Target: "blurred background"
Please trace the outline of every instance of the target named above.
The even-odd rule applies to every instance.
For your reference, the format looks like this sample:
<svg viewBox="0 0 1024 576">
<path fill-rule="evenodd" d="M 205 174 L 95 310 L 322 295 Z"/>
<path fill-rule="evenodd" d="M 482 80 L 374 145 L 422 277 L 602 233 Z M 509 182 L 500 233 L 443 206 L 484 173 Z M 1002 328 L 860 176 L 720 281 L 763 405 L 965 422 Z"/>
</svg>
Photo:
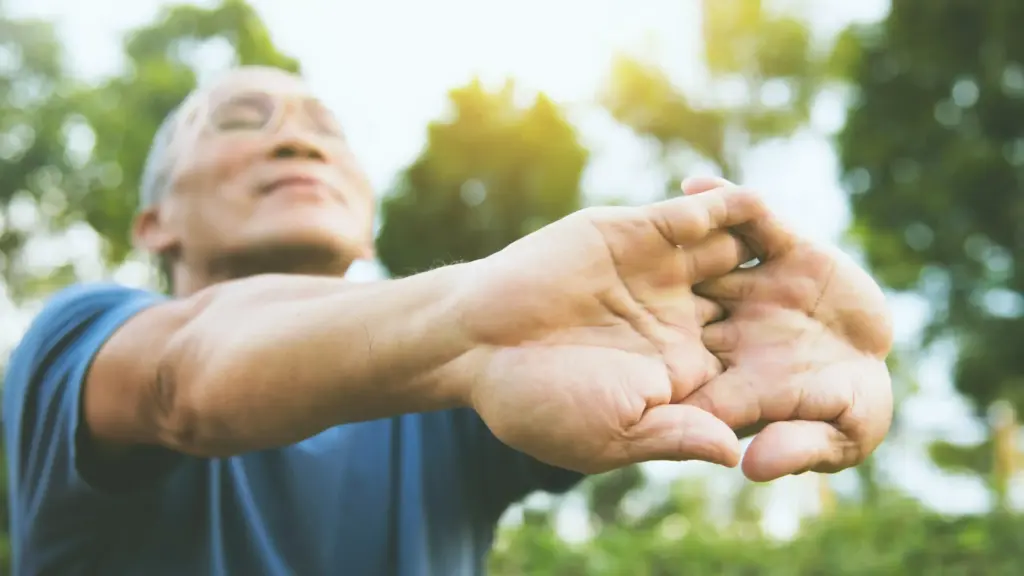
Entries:
<svg viewBox="0 0 1024 576">
<path fill-rule="evenodd" d="M 792 0 L 631 0 L 407 1 L 268 0 L 177 3 L 148 0 L 0 0 L 0 365 L 48 294 L 72 282 L 106 279 L 160 289 L 157 272 L 127 241 L 143 159 L 159 121 L 197 82 L 234 64 L 268 64 L 300 71 L 336 113 L 379 191 L 378 260 L 353 269 L 353 281 L 409 274 L 443 262 L 479 258 L 586 204 L 637 204 L 674 194 L 686 175 L 720 174 L 761 189 L 774 209 L 805 235 L 841 246 L 868 267 L 890 292 L 899 338 L 891 363 L 899 404 L 892 436 L 867 464 L 832 477 L 808 474 L 765 484 L 748 483 L 738 471 L 697 464 L 653 464 L 596 477 L 565 498 L 534 497 L 506 513 L 490 562 L 492 575 L 564 575 L 1019 574 L 1024 557 L 1024 485 L 1017 413 L 1024 405 L 1024 69 L 1024 0 Z M 0 573 L 6 573 L 9 551 L 2 536 Z M 0 528 L 7 529 L 6 499 L 0 505 Z"/>
</svg>

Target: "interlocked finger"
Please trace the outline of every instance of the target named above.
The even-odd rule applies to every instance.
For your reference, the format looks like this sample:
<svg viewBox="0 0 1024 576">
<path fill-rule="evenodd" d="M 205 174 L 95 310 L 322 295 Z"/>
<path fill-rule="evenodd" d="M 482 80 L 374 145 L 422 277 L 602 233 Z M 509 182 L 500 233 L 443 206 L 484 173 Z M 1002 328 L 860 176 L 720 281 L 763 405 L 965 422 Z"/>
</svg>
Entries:
<svg viewBox="0 0 1024 576">
<path fill-rule="evenodd" d="M 737 226 L 763 217 L 766 213 L 766 207 L 758 195 L 751 191 L 738 188 L 721 188 L 696 196 L 682 196 L 650 205 L 645 208 L 646 215 L 670 244 L 677 246 L 688 246 L 703 240 L 714 231 Z"/>
<path fill-rule="evenodd" d="M 763 260 L 778 256 L 790 250 L 797 242 L 797 236 L 775 216 L 766 210 L 764 217 L 755 219 L 733 226 L 733 231 L 743 239 L 759 259 Z M 685 180 L 682 185 L 682 190 L 686 196 L 697 197 L 723 189 L 741 189 L 734 184 L 724 179 L 715 177 L 700 177 Z"/>
<path fill-rule="evenodd" d="M 697 320 L 700 326 L 707 326 L 712 323 L 722 321 L 725 317 L 725 309 L 719 304 L 706 298 L 695 296 L 695 305 Z"/>
<path fill-rule="evenodd" d="M 694 283 L 723 276 L 738 269 L 740 265 L 754 258 L 754 254 L 744 241 L 727 232 L 717 232 L 708 236 L 704 241 L 687 248 L 680 249 L 684 257 L 684 264 L 689 280 Z"/>
<path fill-rule="evenodd" d="M 752 269 L 740 269 L 719 277 L 709 279 L 694 286 L 694 293 L 704 297 L 718 301 L 728 308 L 731 303 L 737 303 L 750 298 L 757 288 L 759 280 L 762 276 Z"/>
</svg>

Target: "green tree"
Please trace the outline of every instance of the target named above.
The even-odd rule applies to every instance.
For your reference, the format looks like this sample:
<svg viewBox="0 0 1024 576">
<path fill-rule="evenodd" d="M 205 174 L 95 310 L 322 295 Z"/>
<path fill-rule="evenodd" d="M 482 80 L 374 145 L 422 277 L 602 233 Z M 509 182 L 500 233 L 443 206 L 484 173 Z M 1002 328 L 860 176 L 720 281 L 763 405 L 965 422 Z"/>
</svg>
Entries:
<svg viewBox="0 0 1024 576">
<path fill-rule="evenodd" d="M 432 268 L 440 264 L 478 259 L 494 253 L 521 237 L 581 208 L 580 179 L 589 155 L 558 107 L 544 95 L 537 95 L 529 105 L 516 105 L 517 87 L 510 81 L 498 91 L 489 91 L 476 80 L 467 86 L 451 91 L 449 117 L 429 124 L 425 151 L 400 175 L 397 185 L 384 198 L 382 208 L 383 223 L 376 243 L 380 260 L 393 275 L 402 276 Z"/>
<path fill-rule="evenodd" d="M 948 518 L 926 511 L 913 501 L 890 497 L 880 506 L 839 507 L 834 514 L 807 521 L 794 540 L 779 542 L 759 533 L 739 532 L 712 522 L 700 510 L 705 499 L 699 483 L 683 480 L 675 486 L 668 501 L 643 522 L 621 522 L 597 527 L 591 538 L 575 544 L 564 541 L 552 530 L 551 513 L 529 512 L 522 524 L 502 529 L 489 559 L 489 573 L 495 576 L 559 575 L 614 576 L 721 576 L 896 576 L 906 574 L 1010 575 L 1019 573 L 1019 551 L 1024 542 L 1024 517 L 1001 514 Z"/>
<path fill-rule="evenodd" d="M 614 117 L 640 134 L 654 138 L 660 144 L 666 166 L 678 177 L 695 162 L 710 162 L 727 178 L 740 180 L 743 156 L 753 147 L 770 139 L 785 137 L 806 126 L 815 97 L 833 81 L 842 79 L 846 69 L 845 41 L 824 50 L 814 45 L 807 23 L 792 14 L 778 14 L 765 8 L 761 0 L 716 0 L 702 2 L 703 65 L 709 80 L 699 89 L 686 90 L 674 84 L 657 66 L 636 58 L 622 57 L 613 64 L 610 82 L 600 98 Z M 676 180 L 670 189 L 674 194 Z"/>
<path fill-rule="evenodd" d="M 523 236 L 582 207 L 580 180 L 589 155 L 579 143 L 574 129 L 554 103 L 542 94 L 521 105 L 513 82 L 489 92 L 478 80 L 469 85 L 450 91 L 448 115 L 428 126 L 426 146 L 420 156 L 400 174 L 395 187 L 384 197 L 381 210 L 383 222 L 377 240 L 378 257 L 393 276 L 404 276 L 452 262 L 476 260 L 493 254 Z M 553 527 L 552 511 L 526 511 L 526 530 L 516 532 L 509 545 L 515 556 L 503 556 L 496 561 L 504 567 L 498 573 L 573 576 L 583 576 L 581 559 L 566 551 Z M 598 498 L 615 508 L 622 488 Z"/>
<path fill-rule="evenodd" d="M 13 20 L 4 16 L 0 8 L 0 272 L 11 297 L 18 301 L 31 291 L 31 281 L 47 273 L 25 257 L 25 247 L 34 239 L 60 232 L 61 187 L 70 169 L 64 139 L 69 109 L 64 99 L 69 88 L 60 45 L 50 22 L 35 20 Z"/>
<path fill-rule="evenodd" d="M 620 57 L 613 64 L 609 81 L 600 98 L 614 117 L 640 135 L 651 138 L 660 146 L 662 164 L 671 176 L 666 192 L 670 195 L 678 194 L 678 182 L 696 163 L 713 165 L 724 177 L 741 182 L 743 159 L 757 146 L 771 140 L 785 138 L 809 126 L 810 110 L 822 91 L 845 86 L 857 47 L 846 34 L 826 42 L 814 42 L 807 22 L 796 13 L 773 10 L 761 0 L 716 0 L 702 2 L 702 65 L 708 79 L 695 89 L 678 86 L 655 64 L 631 57 Z M 744 487 L 738 512 L 750 518 L 755 509 L 744 505 L 757 500 L 757 486 Z M 877 493 L 872 466 L 862 468 L 861 480 L 868 498 Z"/>
<path fill-rule="evenodd" d="M 982 415 L 998 400 L 1005 400 L 1019 413 L 1024 407 L 1024 358 L 1019 343 L 1024 335 L 1024 254 L 1020 224 L 1024 215 L 1021 191 L 1024 169 L 1024 42 L 1011 26 L 1024 17 L 1024 4 L 1004 0 L 977 3 L 942 0 L 929 3 L 893 0 L 889 16 L 879 25 L 851 30 L 854 78 L 860 88 L 838 140 L 855 220 L 854 234 L 865 248 L 868 261 L 880 278 L 895 289 L 913 291 L 927 299 L 933 312 L 921 343 L 926 347 L 938 341 L 952 339 L 959 351 L 953 378 L 956 387 Z M 998 463 L 983 445 L 966 449 L 946 444 L 933 451 L 944 464 L 988 472 Z M 1005 482 L 995 481 L 993 487 L 1001 498 Z"/>
<path fill-rule="evenodd" d="M 68 90 L 61 49 L 53 27 L 49 22 L 34 20 L 15 20 L 5 16 L 0 3 L 0 280 L 11 298 L 17 302 L 32 292 L 32 282 L 51 271 L 38 269 L 26 256 L 26 247 L 34 240 L 59 232 L 60 224 L 54 217 L 61 183 L 69 170 L 63 135 L 64 125 L 68 109 L 62 97 Z M 8 531 L 9 521 L 8 501 L 5 496 L 0 502 L 0 574 L 7 573 L 10 560 Z M 0 491 L 7 492 L 6 460 L 0 442 Z M 2 382 L 5 351 L 0 349 L 0 382 Z"/>
</svg>

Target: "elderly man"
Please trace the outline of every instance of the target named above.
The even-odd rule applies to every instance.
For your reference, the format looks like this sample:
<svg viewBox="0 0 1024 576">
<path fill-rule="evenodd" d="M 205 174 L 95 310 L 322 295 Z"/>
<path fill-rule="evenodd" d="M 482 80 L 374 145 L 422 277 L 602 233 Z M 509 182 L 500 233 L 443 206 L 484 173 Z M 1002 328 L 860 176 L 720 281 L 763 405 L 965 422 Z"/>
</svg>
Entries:
<svg viewBox="0 0 1024 576">
<path fill-rule="evenodd" d="M 149 159 L 134 236 L 139 246 L 159 257 L 173 284 L 173 298 L 110 284 L 74 286 L 57 294 L 36 319 L 11 358 L 4 393 L 4 422 L 10 465 L 14 561 L 17 574 L 190 575 L 444 575 L 481 573 L 496 521 L 508 505 L 534 490 L 565 491 L 585 475 L 648 460 L 702 460 L 735 467 L 741 459 L 737 430 L 760 428 L 742 463 L 746 476 L 761 481 L 808 470 L 835 471 L 857 464 L 881 442 L 890 426 L 892 401 L 886 365 L 891 330 L 880 288 L 858 268 L 785 230 L 754 193 L 717 180 L 691 181 L 684 197 L 646 206 L 587 209 L 552 224 L 484 260 L 453 265 L 411 277 L 367 284 L 349 284 L 342 279 L 351 262 L 370 254 L 373 194 L 336 121 L 300 79 L 269 68 L 240 68 L 190 96 L 160 129 Z M 755 256 L 759 266 L 739 268 Z"/>
</svg>

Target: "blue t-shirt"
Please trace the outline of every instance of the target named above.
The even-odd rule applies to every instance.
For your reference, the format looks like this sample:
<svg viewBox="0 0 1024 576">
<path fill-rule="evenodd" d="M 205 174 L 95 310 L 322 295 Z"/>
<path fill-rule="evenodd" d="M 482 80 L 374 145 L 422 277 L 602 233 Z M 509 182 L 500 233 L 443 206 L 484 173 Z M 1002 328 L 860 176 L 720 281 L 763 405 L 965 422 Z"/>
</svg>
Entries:
<svg viewBox="0 0 1024 576">
<path fill-rule="evenodd" d="M 225 458 L 199 459 L 155 448 L 140 451 L 116 470 L 98 466 L 83 438 L 80 413 L 81 388 L 90 363 L 103 343 L 131 316 L 163 300 L 161 295 L 107 284 L 74 286 L 58 294 L 38 316 L 8 363 L 4 392 L 3 423 L 9 464 L 11 531 L 16 574 L 131 576 L 424 575 L 445 576 L 482 573 L 497 519 L 508 506 L 534 490 L 567 491 L 581 476 L 547 466 L 501 444 L 471 410 L 433 412 L 338 426 L 292 446 Z"/>
</svg>

